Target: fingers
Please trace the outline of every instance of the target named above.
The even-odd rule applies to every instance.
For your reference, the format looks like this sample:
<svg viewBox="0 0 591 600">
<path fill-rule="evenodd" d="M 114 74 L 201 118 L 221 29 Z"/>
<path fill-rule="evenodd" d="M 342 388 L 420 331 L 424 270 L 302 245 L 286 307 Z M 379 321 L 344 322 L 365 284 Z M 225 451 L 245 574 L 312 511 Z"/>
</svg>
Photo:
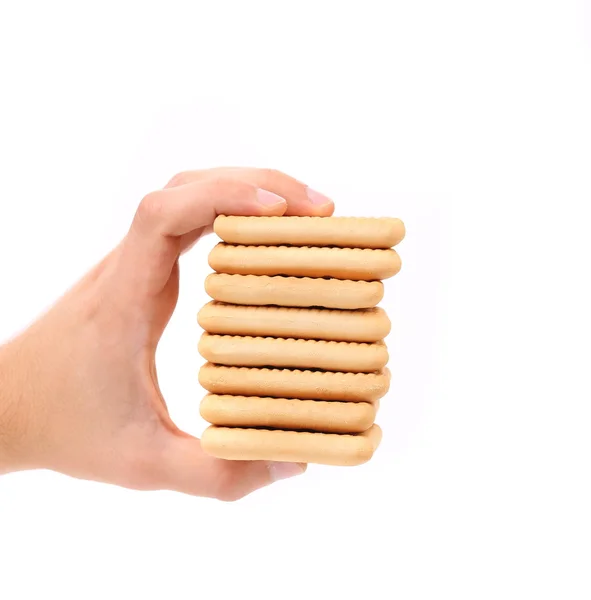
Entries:
<svg viewBox="0 0 591 600">
<path fill-rule="evenodd" d="M 144 198 L 137 210 L 131 229 L 124 245 L 124 270 L 136 291 L 144 291 L 149 294 L 159 293 L 168 280 L 178 256 L 192 246 L 211 226 L 217 215 L 276 216 L 282 215 L 307 216 L 329 216 L 333 214 L 334 204 L 329 198 L 315 191 L 296 179 L 276 170 L 233 167 L 181 173 L 172 178 L 164 189 L 150 194 Z"/>
<path fill-rule="evenodd" d="M 278 463 L 259 461 L 226 461 L 209 456 L 202 449 L 198 439 L 188 436 L 174 435 L 167 451 L 163 458 L 162 472 L 166 473 L 166 487 L 173 490 L 197 496 L 209 497 L 227 501 L 235 501 L 251 493 L 276 481 L 301 474 L 306 470 L 306 465 L 291 463 Z"/>
<path fill-rule="evenodd" d="M 178 174 L 169 181 L 166 187 L 172 187 L 198 181 L 203 181 L 210 178 L 223 177 L 242 181 L 272 192 L 284 198 L 287 202 L 286 215 L 295 216 L 331 216 L 334 211 L 334 205 L 331 199 L 310 188 L 302 182 L 277 170 L 235 167 L 225 167 L 206 170 L 188 171 Z"/>
<path fill-rule="evenodd" d="M 220 177 L 196 181 L 154 192 L 145 197 L 141 202 L 123 246 L 122 265 L 127 281 L 137 291 L 150 294 L 159 293 L 168 280 L 174 265 L 180 253 L 194 242 L 211 225 L 218 214 L 257 216 L 278 216 L 284 214 L 286 207 L 285 200 L 269 191 L 257 188 L 254 184 Z"/>
<path fill-rule="evenodd" d="M 138 208 L 133 226 L 145 236 L 152 237 L 156 235 L 173 236 L 180 236 L 212 224 L 218 214 L 223 214 L 257 216 L 262 215 L 282 215 L 286 209 L 286 202 L 282 197 L 260 188 L 253 184 L 226 178 L 213 178 L 202 180 L 197 180 L 183 185 L 154 192 L 145 197 Z"/>
</svg>

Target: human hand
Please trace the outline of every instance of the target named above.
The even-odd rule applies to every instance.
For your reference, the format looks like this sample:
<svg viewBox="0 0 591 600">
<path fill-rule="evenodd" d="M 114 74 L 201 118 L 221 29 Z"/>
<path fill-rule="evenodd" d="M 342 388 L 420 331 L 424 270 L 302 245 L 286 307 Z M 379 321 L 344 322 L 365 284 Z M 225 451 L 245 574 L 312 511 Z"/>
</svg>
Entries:
<svg viewBox="0 0 591 600">
<path fill-rule="evenodd" d="M 147 490 L 165 489 L 226 500 L 235 500 L 275 480 L 303 473 L 305 465 L 283 463 L 223 461 L 203 453 L 199 440 L 179 430 L 171 420 L 158 384 L 155 362 L 156 347 L 177 303 L 179 283 L 179 257 L 207 232 L 218 214 L 247 215 L 332 215 L 333 202 L 290 177 L 277 171 L 245 168 L 222 168 L 182 173 L 174 177 L 163 190 L 150 193 L 141 201 L 130 229 L 120 244 L 27 330 L 0 349 L 0 472 L 30 469 L 49 469 L 79 478 L 110 483 L 129 488 Z"/>
</svg>

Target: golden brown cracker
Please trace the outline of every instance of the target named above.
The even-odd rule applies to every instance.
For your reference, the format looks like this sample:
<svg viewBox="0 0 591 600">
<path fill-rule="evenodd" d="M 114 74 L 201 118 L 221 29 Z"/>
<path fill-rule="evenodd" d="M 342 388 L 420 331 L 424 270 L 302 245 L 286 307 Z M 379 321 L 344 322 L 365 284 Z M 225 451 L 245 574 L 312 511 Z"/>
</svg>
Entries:
<svg viewBox="0 0 591 600">
<path fill-rule="evenodd" d="M 368 373 L 375 372 L 387 365 L 388 353 L 386 346 L 383 342 L 369 343 L 309 340 L 286 338 L 221 335 L 205 333 L 201 337 L 198 347 L 201 356 L 210 362 L 227 366 L 308 368 L 321 369 L 329 371 Z"/>
<path fill-rule="evenodd" d="M 327 277 L 344 280 L 367 281 L 385 280 L 397 274 L 401 267 L 400 257 L 394 249 L 375 249 L 273 246 L 237 246 L 219 242 L 211 251 L 208 258 L 210 267 L 219 273 L 250 275 L 278 275 L 302 277 Z"/>
<path fill-rule="evenodd" d="M 341 466 L 353 466 L 362 464 L 370 460 L 380 444 L 382 435 L 380 427 L 375 424 L 364 433 L 352 434 L 343 434 L 289 431 L 276 429 L 256 429 L 223 427 L 212 425 L 207 428 L 201 437 L 201 444 L 204 451 L 212 456 L 229 460 L 259 460 L 308 463 Z"/>
<path fill-rule="evenodd" d="M 213 334 L 290 337 L 297 338 L 342 341 L 373 342 L 381 340 L 388 336 L 391 330 L 391 322 L 383 308 L 360 309 L 356 311 L 332 309 L 299 308 L 271 306 L 242 306 L 213 301 L 206 304 L 198 313 L 198 323 L 206 331 Z"/>
<path fill-rule="evenodd" d="M 221 366 L 206 362 L 199 371 L 199 381 L 202 387 L 209 392 L 217 394 L 282 397 L 287 398 L 367 402 L 374 402 L 384 396 L 390 388 L 390 373 L 387 367 L 376 373 L 347 373 L 275 368 L 253 368 Z"/>
<path fill-rule="evenodd" d="M 338 433 L 354 433 L 366 431 L 374 422 L 377 408 L 376 404 L 361 402 L 348 402 L 326 401 L 247 396 L 240 396 L 208 394 L 201 400 L 200 413 L 203 419 L 214 425 L 233 427 L 259 427 L 292 430 L 307 430 Z"/>
<path fill-rule="evenodd" d="M 382 281 L 350 281 L 334 279 L 317 279 L 305 277 L 296 277 L 241 275 L 234 275 L 213 273 L 206 278 L 205 289 L 208 295 L 215 300 L 232 304 L 262 306 L 273 305 L 289 307 L 320 307 L 338 309 L 355 309 L 375 307 L 383 298 L 384 288 Z"/>
<path fill-rule="evenodd" d="M 225 242 L 234 244 L 253 245 L 279 245 L 286 244 L 294 246 L 330 246 L 356 248 L 385 249 L 393 247 L 405 238 L 405 227 L 403 222 L 396 218 L 323 217 L 265 217 L 219 216 L 214 223 L 214 231 Z"/>
</svg>

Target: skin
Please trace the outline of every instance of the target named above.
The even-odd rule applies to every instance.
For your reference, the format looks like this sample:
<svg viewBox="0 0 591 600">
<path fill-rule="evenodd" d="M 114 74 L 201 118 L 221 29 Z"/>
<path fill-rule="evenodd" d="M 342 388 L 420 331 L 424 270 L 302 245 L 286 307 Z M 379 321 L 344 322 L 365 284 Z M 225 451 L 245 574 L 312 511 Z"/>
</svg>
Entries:
<svg viewBox="0 0 591 600">
<path fill-rule="evenodd" d="M 0 347 L 0 473 L 44 468 L 82 479 L 97 481 L 140 490 L 169 490 L 228 501 L 236 500 L 279 479 L 303 473 L 307 465 L 286 463 L 223 461 L 203 453 L 199 440 L 180 430 L 171 420 L 159 386 L 155 362 L 156 347 L 175 307 L 179 288 L 179 257 L 209 232 L 217 214 L 246 215 L 332 215 L 334 208 L 332 201 L 293 178 L 275 170 L 244 168 L 221 168 L 176 174 L 164 189 L 150 193 L 141 201 L 128 232 L 120 244 L 23 333 Z"/>
</svg>

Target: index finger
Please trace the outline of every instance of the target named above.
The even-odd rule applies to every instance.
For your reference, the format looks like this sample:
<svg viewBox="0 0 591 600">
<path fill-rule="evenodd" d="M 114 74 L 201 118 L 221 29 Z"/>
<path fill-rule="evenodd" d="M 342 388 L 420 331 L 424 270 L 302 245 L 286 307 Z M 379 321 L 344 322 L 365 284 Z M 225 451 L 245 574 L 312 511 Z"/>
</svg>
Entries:
<svg viewBox="0 0 591 600">
<path fill-rule="evenodd" d="M 329 197 L 314 190 L 301 181 L 278 170 L 270 169 L 239 167 L 221 167 L 211 169 L 186 171 L 178 174 L 170 180 L 166 187 L 175 187 L 179 185 L 223 177 L 250 184 L 278 195 L 285 199 L 287 203 L 286 216 L 331 216 L 334 211 L 334 203 Z"/>
</svg>

